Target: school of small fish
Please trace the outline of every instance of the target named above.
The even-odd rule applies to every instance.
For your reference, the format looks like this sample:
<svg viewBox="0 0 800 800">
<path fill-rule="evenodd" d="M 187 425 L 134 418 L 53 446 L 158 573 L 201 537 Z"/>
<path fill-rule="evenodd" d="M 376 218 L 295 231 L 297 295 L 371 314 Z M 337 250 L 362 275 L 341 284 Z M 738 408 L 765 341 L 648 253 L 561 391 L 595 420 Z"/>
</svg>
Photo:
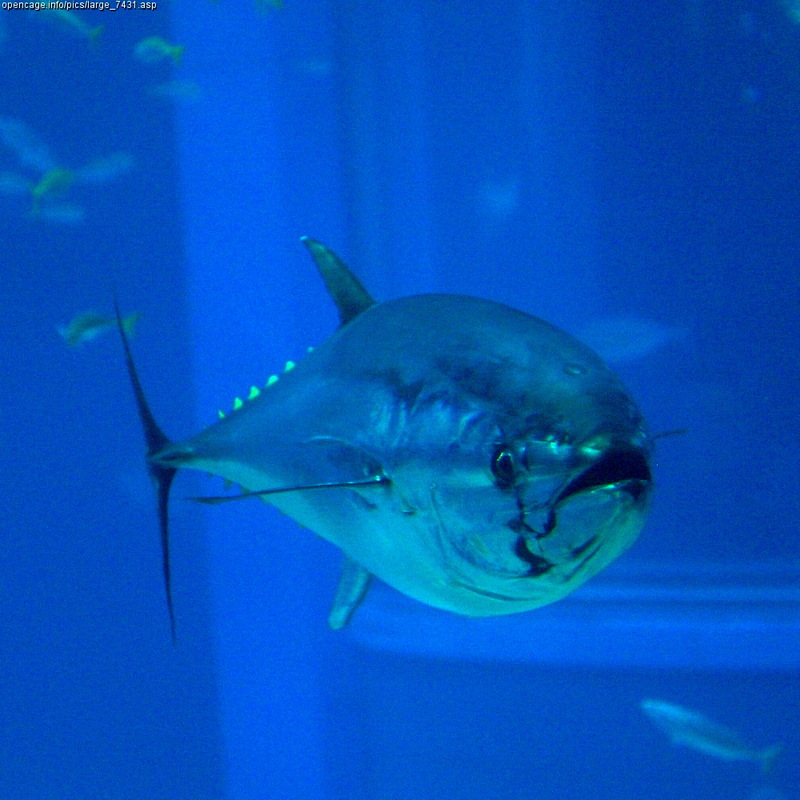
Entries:
<svg viewBox="0 0 800 800">
<path fill-rule="evenodd" d="M 74 198 L 82 188 L 106 184 L 129 172 L 134 166 L 133 156 L 125 151 L 102 156 L 80 167 L 67 167 L 57 161 L 52 149 L 38 134 L 22 121 L 8 117 L 0 117 L 0 141 L 12 162 L 13 169 L 0 171 L 0 194 L 6 198 L 9 206 L 16 199 L 16 208 L 29 218 L 70 225 L 83 222 L 85 215 L 84 205 Z"/>
<path fill-rule="evenodd" d="M 32 220 L 64 226 L 76 226 L 87 219 L 86 187 L 97 187 L 113 181 L 131 171 L 135 163 L 135 157 L 126 151 L 102 155 L 82 167 L 67 166 L 68 160 L 62 161 L 54 155 L 54 149 L 26 122 L 10 116 L 0 116 L 0 212 L 7 210 Z M 96 50 L 101 47 L 106 25 L 90 23 L 84 16 L 73 10 L 43 8 L 20 14 L 20 25 L 26 25 L 28 21 L 86 42 L 90 49 Z M 131 45 L 131 56 L 146 67 L 167 63 L 174 68 L 183 63 L 185 47 L 155 32 Z M 180 76 L 153 82 L 143 81 L 143 92 L 157 101 L 186 104 L 200 102 L 204 96 L 201 85 L 191 78 Z M 11 35 L 10 12 L 4 9 L 0 14 L 0 56 Z M 254 9 L 259 12 L 277 11 L 284 7 L 283 0 L 254 0 Z M 140 3 L 140 7 L 156 8 L 156 4 Z"/>
</svg>

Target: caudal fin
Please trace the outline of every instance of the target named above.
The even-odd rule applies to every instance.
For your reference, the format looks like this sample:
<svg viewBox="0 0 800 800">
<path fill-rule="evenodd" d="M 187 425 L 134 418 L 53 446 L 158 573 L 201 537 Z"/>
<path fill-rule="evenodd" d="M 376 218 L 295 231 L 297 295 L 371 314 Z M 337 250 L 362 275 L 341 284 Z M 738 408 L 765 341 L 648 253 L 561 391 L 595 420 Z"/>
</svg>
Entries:
<svg viewBox="0 0 800 800">
<path fill-rule="evenodd" d="M 146 442 L 146 461 L 148 473 L 156 490 L 158 516 L 161 540 L 163 573 L 172 640 L 176 642 L 176 630 L 171 588 L 171 575 L 169 555 L 168 499 L 170 490 L 177 469 L 152 462 L 151 457 L 171 443 L 156 422 L 145 397 L 133 360 L 126 331 L 126 327 L 115 298 L 114 307 L 117 325 L 121 338 L 125 355 L 126 364 Z"/>
</svg>

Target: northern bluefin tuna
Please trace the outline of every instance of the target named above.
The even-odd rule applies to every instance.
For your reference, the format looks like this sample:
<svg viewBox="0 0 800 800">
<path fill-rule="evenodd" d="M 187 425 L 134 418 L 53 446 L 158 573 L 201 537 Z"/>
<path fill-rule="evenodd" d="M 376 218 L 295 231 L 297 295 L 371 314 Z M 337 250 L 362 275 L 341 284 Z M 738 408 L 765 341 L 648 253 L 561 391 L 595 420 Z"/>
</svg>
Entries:
<svg viewBox="0 0 800 800">
<path fill-rule="evenodd" d="M 178 469 L 189 468 L 214 474 L 245 489 L 237 498 L 258 496 L 343 550 L 344 568 L 328 623 L 342 628 L 365 595 L 372 575 L 428 605 L 471 616 L 502 615 L 531 609 L 563 598 L 630 547 L 644 523 L 652 488 L 650 461 L 652 443 L 639 410 L 616 375 L 590 348 L 544 321 L 501 304 L 467 296 L 429 294 L 376 303 L 345 264 L 323 244 L 304 239 L 340 314 L 340 329 L 289 371 L 236 403 L 234 411 L 209 428 L 173 444 L 157 426 L 145 400 L 121 326 L 128 367 L 146 437 L 148 469 L 157 487 L 165 582 L 172 623 L 167 506 L 170 485 Z"/>
</svg>

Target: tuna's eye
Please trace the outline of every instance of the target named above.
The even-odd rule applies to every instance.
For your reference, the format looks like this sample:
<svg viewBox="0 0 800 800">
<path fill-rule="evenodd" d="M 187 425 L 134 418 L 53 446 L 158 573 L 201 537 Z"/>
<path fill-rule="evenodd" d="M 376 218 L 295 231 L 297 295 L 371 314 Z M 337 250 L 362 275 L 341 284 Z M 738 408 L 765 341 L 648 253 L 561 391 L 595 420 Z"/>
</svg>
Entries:
<svg viewBox="0 0 800 800">
<path fill-rule="evenodd" d="M 491 469 L 496 484 L 500 489 L 505 490 L 509 489 L 515 484 L 516 472 L 513 454 L 507 445 L 500 445 L 496 450 L 492 458 Z"/>
</svg>

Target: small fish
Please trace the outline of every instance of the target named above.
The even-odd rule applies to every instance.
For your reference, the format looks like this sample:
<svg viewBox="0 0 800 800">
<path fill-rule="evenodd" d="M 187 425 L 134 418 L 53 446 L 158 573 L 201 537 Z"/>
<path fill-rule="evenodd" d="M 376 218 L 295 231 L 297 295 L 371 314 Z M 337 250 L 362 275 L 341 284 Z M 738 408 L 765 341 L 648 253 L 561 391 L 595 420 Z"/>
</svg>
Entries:
<svg viewBox="0 0 800 800">
<path fill-rule="evenodd" d="M 176 79 L 159 84 L 148 88 L 147 92 L 152 96 L 164 100 L 186 103 L 191 103 L 196 102 L 201 99 L 203 94 L 202 89 L 196 82 L 189 80 L 184 80 Z"/>
<path fill-rule="evenodd" d="M 91 44 L 97 43 L 104 29 L 104 25 L 92 26 L 72 11 L 45 8 L 40 10 L 31 12 L 38 18 L 50 23 L 54 26 L 71 35 L 86 39 Z"/>
<path fill-rule="evenodd" d="M 651 320 L 638 317 L 617 316 L 597 318 L 591 321 L 578 332 L 578 337 L 596 351 L 609 364 L 621 364 L 635 362 L 666 346 L 684 340 L 688 334 L 687 328 L 667 325 Z"/>
<path fill-rule="evenodd" d="M 85 218 L 85 212 L 84 208 L 73 203 L 63 202 L 53 202 L 48 200 L 35 212 L 30 215 L 35 219 L 40 220 L 59 225 L 75 226 L 84 222 Z"/>
<path fill-rule="evenodd" d="M 184 45 L 174 45 L 169 43 L 159 36 L 153 36 L 141 40 L 136 46 L 134 50 L 134 56 L 143 63 L 153 64 L 171 58 L 175 64 L 179 64 L 181 60 L 184 49 Z"/>
<path fill-rule="evenodd" d="M 713 721 L 698 712 L 665 701 L 653 699 L 644 699 L 640 705 L 642 711 L 653 721 L 655 725 L 668 735 L 673 744 L 682 745 L 726 761 L 742 760 L 759 762 L 765 774 L 771 771 L 774 762 L 782 750 L 782 745 L 774 745 L 759 749 L 747 745 L 736 731 Z"/>
<path fill-rule="evenodd" d="M 116 318 L 98 314 L 94 312 L 86 312 L 75 317 L 65 326 L 58 326 L 57 330 L 69 346 L 73 347 L 92 340 L 117 326 Z M 141 316 L 137 311 L 129 315 L 122 320 L 122 326 L 127 336 L 133 336 L 136 324 Z"/>
<path fill-rule="evenodd" d="M 0 117 L 0 141 L 15 154 L 21 165 L 41 172 L 45 172 L 55 167 L 55 162 L 49 148 L 43 142 L 39 136 L 26 124 L 16 119 L 5 117 Z"/>
<path fill-rule="evenodd" d="M 783 0 L 782 4 L 789 19 L 792 23 L 800 24 L 800 0 Z"/>
<path fill-rule="evenodd" d="M 504 179 L 498 180 L 488 180 L 479 185 L 476 201 L 476 209 L 480 217 L 492 221 L 504 221 L 510 219 L 518 210 L 521 198 L 521 182 L 516 176 Z"/>
<path fill-rule="evenodd" d="M 75 182 L 76 178 L 75 172 L 71 170 L 59 167 L 55 167 L 45 173 L 37 183 L 31 188 L 31 194 L 33 201 L 33 214 L 38 213 L 41 209 L 43 201 L 52 197 L 63 195 Z"/>
<path fill-rule="evenodd" d="M 134 160 L 131 154 L 126 152 L 117 152 L 110 155 L 93 160 L 88 164 L 74 171 L 74 182 L 84 185 L 104 184 L 128 172 L 133 168 Z"/>
</svg>

